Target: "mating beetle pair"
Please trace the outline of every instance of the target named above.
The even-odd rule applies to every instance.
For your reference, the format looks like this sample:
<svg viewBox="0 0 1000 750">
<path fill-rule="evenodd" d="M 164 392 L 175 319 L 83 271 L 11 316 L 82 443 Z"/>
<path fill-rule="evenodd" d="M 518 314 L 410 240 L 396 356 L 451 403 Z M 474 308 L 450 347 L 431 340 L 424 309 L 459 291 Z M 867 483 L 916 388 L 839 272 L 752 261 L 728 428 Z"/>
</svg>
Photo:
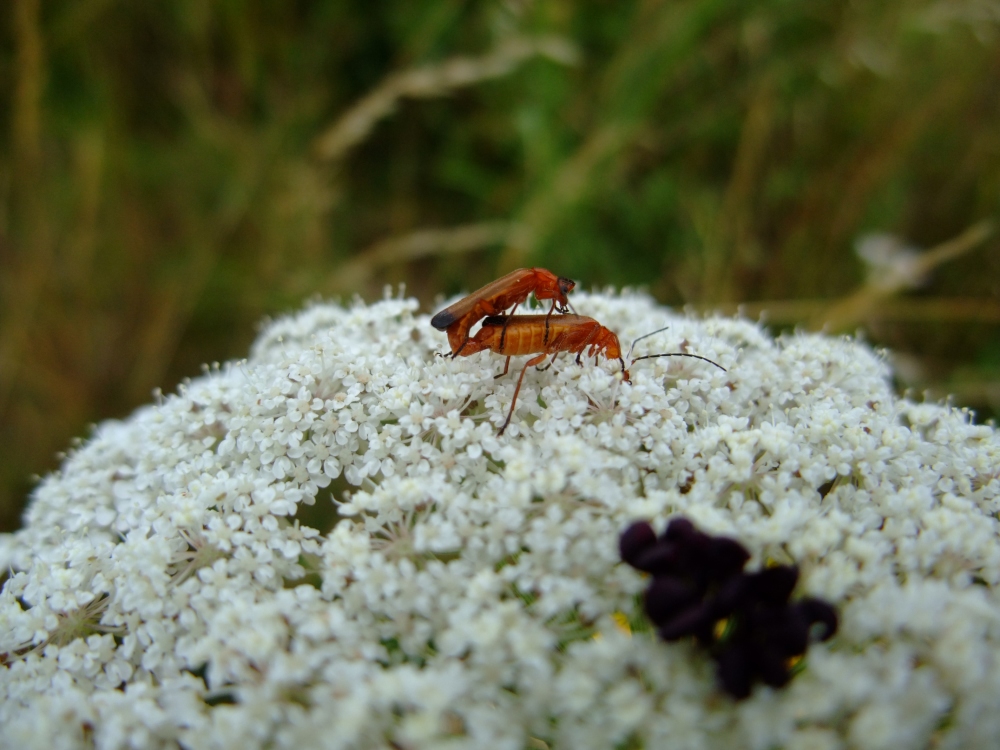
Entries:
<svg viewBox="0 0 1000 750">
<path fill-rule="evenodd" d="M 436 314 L 430 322 L 434 327 L 447 333 L 452 357 L 469 356 L 484 350 L 507 356 L 502 376 L 507 373 L 511 356 L 535 355 L 525 363 L 516 385 L 510 410 L 498 434 L 503 434 L 511 419 L 523 378 L 528 367 L 541 364 L 547 356 L 552 355 L 552 361 L 562 352 L 575 353 L 578 365 L 585 350 L 588 357 L 603 354 L 609 359 L 618 359 L 621 364 L 623 379 L 630 382 L 617 335 L 593 318 L 571 314 L 567 295 L 575 286 L 574 281 L 540 268 L 516 270 L 476 291 Z M 514 316 L 513 311 L 533 293 L 537 300 L 553 300 L 548 314 Z M 631 361 L 662 356 L 684 356 L 701 359 L 723 369 L 718 364 L 698 355 L 676 352 L 639 357 Z M 482 328 L 471 338 L 469 332 L 474 324 L 484 318 Z"/>
</svg>

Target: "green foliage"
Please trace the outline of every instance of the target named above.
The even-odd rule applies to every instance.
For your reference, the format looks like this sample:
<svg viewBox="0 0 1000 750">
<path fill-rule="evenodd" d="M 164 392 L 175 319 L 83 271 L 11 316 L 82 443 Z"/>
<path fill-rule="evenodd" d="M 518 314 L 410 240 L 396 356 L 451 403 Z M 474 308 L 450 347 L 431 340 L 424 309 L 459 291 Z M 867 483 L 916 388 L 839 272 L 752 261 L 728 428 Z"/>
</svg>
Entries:
<svg viewBox="0 0 1000 750">
<path fill-rule="evenodd" d="M 112 0 L 13 0 L 0 14 L 0 452 L 0 528 L 13 528 L 32 473 L 54 468 L 53 454 L 91 421 L 122 414 L 211 361 L 243 355 L 259 318 L 295 307 L 311 294 L 377 296 L 383 284 L 403 281 L 432 308 L 435 295 L 476 287 L 517 265 L 543 265 L 592 285 L 645 285 L 664 302 L 714 309 L 771 309 L 777 324 L 822 323 L 825 309 L 863 284 L 865 269 L 852 250 L 865 231 L 890 232 L 918 247 L 935 246 L 998 212 L 1000 195 L 999 4 L 989 1 L 916 0 L 892 3 L 683 0 L 383 3 L 235 0 L 130 3 Z M 906 354 L 905 383 L 935 387 L 987 412 L 998 407 L 1000 256 L 995 237 L 937 270 L 926 287 L 834 319 L 848 331 L 864 324 L 874 339 Z M 358 136 L 343 141 L 345 115 L 368 111 Z M 456 84 L 446 65 L 464 55 L 473 78 Z M 429 65 L 429 83 L 403 74 Z M 486 58 L 508 66 L 491 72 Z"/>
</svg>

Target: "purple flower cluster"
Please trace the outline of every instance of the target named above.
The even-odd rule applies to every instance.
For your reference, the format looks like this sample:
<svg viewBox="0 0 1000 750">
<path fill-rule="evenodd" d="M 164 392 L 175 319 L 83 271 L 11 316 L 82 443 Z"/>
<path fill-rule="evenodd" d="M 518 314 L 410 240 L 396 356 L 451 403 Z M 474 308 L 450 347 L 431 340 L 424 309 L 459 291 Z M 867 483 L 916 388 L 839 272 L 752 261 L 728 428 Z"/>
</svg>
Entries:
<svg viewBox="0 0 1000 750">
<path fill-rule="evenodd" d="M 828 640 L 837 630 L 837 614 L 831 605 L 814 597 L 788 601 L 798 579 L 798 569 L 791 566 L 774 566 L 755 573 L 742 572 L 750 553 L 737 541 L 723 537 L 714 537 L 699 531 L 686 518 L 674 518 L 659 539 L 648 522 L 637 522 L 623 532 L 619 543 L 622 560 L 654 577 L 645 594 L 645 610 L 661 638 L 669 642 L 693 635 L 716 661 L 718 678 L 724 690 L 738 700 L 747 697 L 757 679 L 772 687 L 781 687 L 790 680 L 792 661 L 804 654 L 815 625 L 819 640 Z M 717 627 L 725 619 L 725 628 Z"/>
</svg>

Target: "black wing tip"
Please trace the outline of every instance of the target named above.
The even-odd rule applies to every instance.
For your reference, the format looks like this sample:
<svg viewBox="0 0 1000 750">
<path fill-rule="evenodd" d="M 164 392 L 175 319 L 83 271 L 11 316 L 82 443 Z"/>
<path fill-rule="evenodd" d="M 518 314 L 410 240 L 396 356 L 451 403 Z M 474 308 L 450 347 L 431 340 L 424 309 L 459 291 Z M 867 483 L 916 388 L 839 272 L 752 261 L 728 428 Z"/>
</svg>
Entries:
<svg viewBox="0 0 1000 750">
<path fill-rule="evenodd" d="M 431 320 L 430 322 L 433 327 L 439 330 L 446 330 L 456 320 L 456 316 L 447 309 L 445 309 L 436 314 Z"/>
</svg>

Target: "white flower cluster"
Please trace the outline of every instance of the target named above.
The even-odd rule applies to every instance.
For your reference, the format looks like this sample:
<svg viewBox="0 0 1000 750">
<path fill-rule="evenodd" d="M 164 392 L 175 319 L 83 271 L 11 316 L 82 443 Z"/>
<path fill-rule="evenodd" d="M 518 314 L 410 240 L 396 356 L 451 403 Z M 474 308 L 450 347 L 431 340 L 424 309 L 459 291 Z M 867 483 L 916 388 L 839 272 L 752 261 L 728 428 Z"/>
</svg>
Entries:
<svg viewBox="0 0 1000 750">
<path fill-rule="evenodd" d="M 728 372 L 691 358 L 638 361 L 624 384 L 616 362 L 574 364 L 566 354 L 547 372 L 528 371 L 510 428 L 498 438 L 518 371 L 495 381 L 502 359 L 487 352 L 455 360 L 434 355 L 448 345 L 411 300 L 390 298 L 371 306 L 317 306 L 268 327 L 248 361 L 214 368 L 157 405 L 105 425 L 36 490 L 22 531 L 0 537 L 0 563 L 7 572 L 0 603 L 0 745 L 21 748 L 538 748 L 994 748 L 1000 746 L 1000 435 L 951 407 L 903 401 L 893 394 L 885 361 L 858 343 L 811 334 L 773 339 L 751 321 L 676 317 L 644 297 L 575 294 L 574 306 L 617 332 L 624 343 L 664 325 L 670 328 L 640 343 L 641 352 L 688 351 L 717 360 Z M 758 686 L 749 700 L 735 703 L 717 688 L 711 662 L 690 643 L 660 643 L 649 630 L 628 631 L 618 620 L 641 621 L 643 576 L 618 560 L 618 533 L 638 518 L 662 528 L 674 514 L 684 514 L 706 532 L 737 537 L 754 555 L 747 569 L 795 561 L 802 569 L 798 593 L 824 597 L 841 611 L 841 628 L 831 641 L 811 647 L 796 678 L 782 691 Z"/>
</svg>

